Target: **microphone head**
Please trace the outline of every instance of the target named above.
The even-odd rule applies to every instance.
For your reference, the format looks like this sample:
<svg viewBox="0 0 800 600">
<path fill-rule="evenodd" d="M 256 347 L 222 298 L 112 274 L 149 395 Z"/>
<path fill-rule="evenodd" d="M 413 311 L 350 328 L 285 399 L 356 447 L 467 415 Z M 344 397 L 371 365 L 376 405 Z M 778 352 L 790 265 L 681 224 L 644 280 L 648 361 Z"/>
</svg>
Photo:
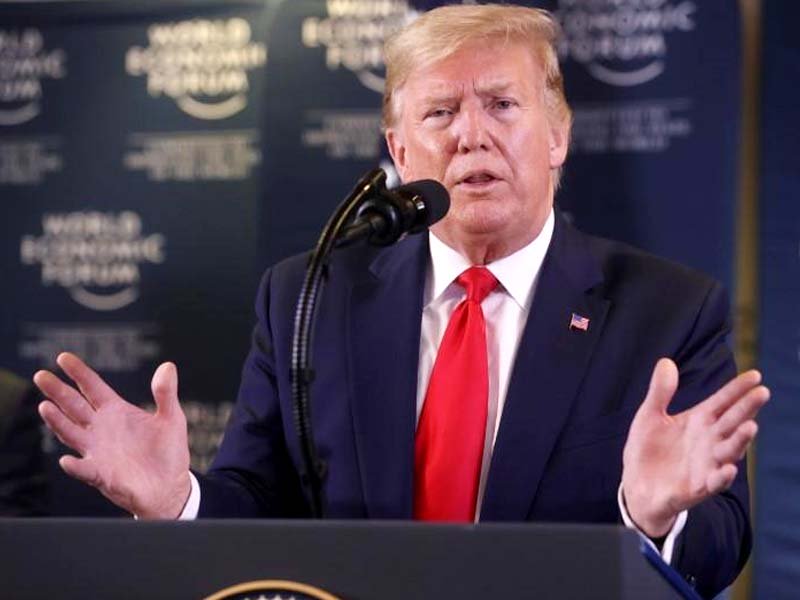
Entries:
<svg viewBox="0 0 800 600">
<path fill-rule="evenodd" d="M 449 194 L 442 184 L 435 180 L 427 179 L 407 183 L 396 188 L 392 191 L 407 199 L 411 200 L 415 206 L 414 224 L 408 232 L 413 233 L 419 232 L 442 219 L 448 211 L 450 206 Z"/>
</svg>

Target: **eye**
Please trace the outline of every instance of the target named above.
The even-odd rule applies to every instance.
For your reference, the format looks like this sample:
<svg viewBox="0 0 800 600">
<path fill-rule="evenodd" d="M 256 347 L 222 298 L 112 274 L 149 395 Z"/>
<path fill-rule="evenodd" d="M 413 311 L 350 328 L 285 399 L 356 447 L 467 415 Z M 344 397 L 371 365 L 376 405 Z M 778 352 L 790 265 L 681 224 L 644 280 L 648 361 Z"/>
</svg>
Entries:
<svg viewBox="0 0 800 600">
<path fill-rule="evenodd" d="M 494 107 L 501 110 L 508 110 L 518 105 L 514 100 L 508 99 L 497 99 L 494 103 Z"/>
<path fill-rule="evenodd" d="M 450 116 L 452 114 L 452 110 L 448 108 L 443 107 L 439 107 L 431 110 L 426 113 L 425 118 L 441 118 Z"/>
</svg>

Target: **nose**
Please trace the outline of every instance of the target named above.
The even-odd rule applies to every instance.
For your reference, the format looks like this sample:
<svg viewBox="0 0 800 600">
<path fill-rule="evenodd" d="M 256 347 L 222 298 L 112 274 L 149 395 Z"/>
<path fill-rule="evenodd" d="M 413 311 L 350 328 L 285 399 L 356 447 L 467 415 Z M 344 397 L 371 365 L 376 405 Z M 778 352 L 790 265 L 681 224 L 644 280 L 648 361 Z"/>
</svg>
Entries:
<svg viewBox="0 0 800 600">
<path fill-rule="evenodd" d="M 488 150 L 491 145 L 491 138 L 489 127 L 488 116 L 483 106 L 473 103 L 463 103 L 457 115 L 454 131 L 456 132 L 459 153 L 466 153 L 478 150 Z"/>
</svg>

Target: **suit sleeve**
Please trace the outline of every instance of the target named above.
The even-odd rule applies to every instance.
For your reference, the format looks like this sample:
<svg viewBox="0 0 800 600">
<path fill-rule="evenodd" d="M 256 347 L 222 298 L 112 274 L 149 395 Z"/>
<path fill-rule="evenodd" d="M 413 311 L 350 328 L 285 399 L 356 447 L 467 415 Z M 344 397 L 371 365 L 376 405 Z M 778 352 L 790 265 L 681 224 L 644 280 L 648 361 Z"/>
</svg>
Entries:
<svg viewBox="0 0 800 600">
<path fill-rule="evenodd" d="M 739 462 L 737 476 L 729 489 L 708 499 L 689 510 L 686 525 L 675 546 L 672 564 L 704 597 L 712 597 L 731 583 L 742 569 L 749 555 L 752 541 L 749 520 L 749 506 L 746 459 Z M 736 367 L 727 339 L 730 333 L 729 309 L 726 295 L 719 284 L 714 283 L 705 298 L 695 324 L 675 359 L 680 369 L 680 387 L 671 405 L 670 412 L 684 410 L 709 396 L 736 375 Z"/>
<path fill-rule="evenodd" d="M 276 371 L 275 343 L 270 321 L 271 285 L 274 271 L 268 270 L 262 279 L 256 299 L 257 322 L 252 335 L 251 348 L 244 364 L 239 394 L 218 453 L 207 475 L 198 477 L 201 493 L 198 517 L 233 518 L 267 517 L 297 517 L 306 515 L 307 507 L 297 474 L 287 449 Z"/>
</svg>

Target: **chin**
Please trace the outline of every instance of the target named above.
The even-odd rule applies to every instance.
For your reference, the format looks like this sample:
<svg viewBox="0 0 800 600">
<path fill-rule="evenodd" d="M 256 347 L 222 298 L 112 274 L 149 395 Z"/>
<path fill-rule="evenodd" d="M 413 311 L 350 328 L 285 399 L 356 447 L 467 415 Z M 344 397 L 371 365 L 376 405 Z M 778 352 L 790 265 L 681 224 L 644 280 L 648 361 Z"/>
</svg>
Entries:
<svg viewBox="0 0 800 600">
<path fill-rule="evenodd" d="M 454 223 L 458 229 L 466 233 L 474 235 L 484 235 L 496 233 L 500 233 L 511 228 L 515 220 L 514 214 L 507 214 L 506 211 L 498 210 L 498 206 L 481 206 L 476 204 L 472 204 L 457 212 L 454 216 Z"/>
</svg>

